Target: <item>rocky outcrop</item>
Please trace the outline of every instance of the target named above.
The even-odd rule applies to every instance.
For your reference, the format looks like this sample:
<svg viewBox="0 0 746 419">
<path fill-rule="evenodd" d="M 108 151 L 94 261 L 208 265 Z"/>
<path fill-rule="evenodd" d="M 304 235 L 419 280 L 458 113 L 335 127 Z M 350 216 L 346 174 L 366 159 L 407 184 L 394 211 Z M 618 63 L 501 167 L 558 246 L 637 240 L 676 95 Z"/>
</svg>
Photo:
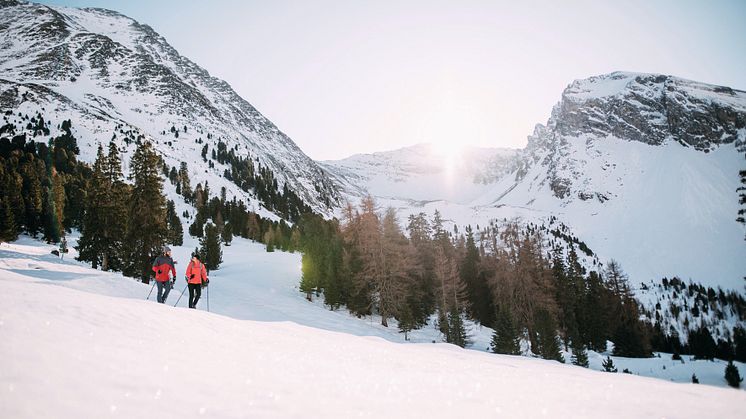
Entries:
<svg viewBox="0 0 746 419">
<path fill-rule="evenodd" d="M 708 150 L 721 144 L 733 143 L 737 138 L 738 130 L 746 127 L 746 109 L 742 107 L 746 100 L 746 92 L 725 87 L 708 85 L 665 75 L 624 73 L 618 72 L 573 82 L 564 92 L 561 101 L 554 110 L 550 123 L 559 135 L 576 137 L 582 134 L 590 134 L 601 137 L 610 136 L 657 145 L 671 139 L 700 150 Z"/>
</svg>

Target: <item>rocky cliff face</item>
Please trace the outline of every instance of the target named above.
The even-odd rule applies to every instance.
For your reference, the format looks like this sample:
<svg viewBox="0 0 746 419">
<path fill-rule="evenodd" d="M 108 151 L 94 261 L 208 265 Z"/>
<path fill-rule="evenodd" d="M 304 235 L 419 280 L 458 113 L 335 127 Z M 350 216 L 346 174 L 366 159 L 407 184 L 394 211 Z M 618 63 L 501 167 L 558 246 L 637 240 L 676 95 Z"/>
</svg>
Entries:
<svg viewBox="0 0 746 419">
<path fill-rule="evenodd" d="M 339 201 L 339 194 L 326 173 L 270 121 L 239 95 L 224 81 L 213 77 L 205 70 L 181 55 L 151 28 L 113 11 L 98 9 L 75 9 L 4 0 L 0 4 L 0 108 L 5 112 L 50 113 L 47 118 L 72 119 L 74 127 L 87 132 L 88 141 L 83 141 L 81 147 L 84 158 L 93 156 L 98 142 L 108 142 L 116 130 L 132 131 L 151 139 L 169 164 L 178 166 L 179 161 L 201 161 L 199 153 L 204 143 L 214 148 L 219 139 L 239 155 L 248 155 L 273 171 L 281 189 L 286 184 L 316 210 L 325 214 Z M 193 175 L 219 183 L 225 169 L 219 165 L 206 173 L 195 170 Z M 170 127 L 188 127 L 175 139 Z"/>
<path fill-rule="evenodd" d="M 612 196 L 605 191 L 593 190 L 586 187 L 593 183 L 586 179 L 585 168 L 588 159 L 578 155 L 576 148 L 582 143 L 582 147 L 590 151 L 599 142 L 612 138 L 658 146 L 673 142 L 706 153 L 728 144 L 741 145 L 746 139 L 746 92 L 725 87 L 709 85 L 664 75 L 616 72 L 573 82 L 563 92 L 561 101 L 556 105 L 546 125 L 537 125 L 517 163 L 516 179 L 520 181 L 532 165 L 539 163 L 547 167 L 547 179 L 555 196 L 560 199 L 579 198 L 583 200 L 597 199 L 603 202 Z M 610 160 L 604 164 L 613 165 L 614 161 Z"/>
<path fill-rule="evenodd" d="M 573 82 L 563 93 L 561 101 L 554 110 L 550 125 L 559 135 L 576 137 L 582 134 L 592 134 L 598 136 L 613 136 L 658 146 L 668 140 L 673 140 L 700 150 L 709 150 L 720 145 L 736 141 L 739 130 L 746 127 L 746 92 L 735 90 L 728 87 L 714 86 L 664 75 L 615 72 L 610 74 Z"/>
</svg>

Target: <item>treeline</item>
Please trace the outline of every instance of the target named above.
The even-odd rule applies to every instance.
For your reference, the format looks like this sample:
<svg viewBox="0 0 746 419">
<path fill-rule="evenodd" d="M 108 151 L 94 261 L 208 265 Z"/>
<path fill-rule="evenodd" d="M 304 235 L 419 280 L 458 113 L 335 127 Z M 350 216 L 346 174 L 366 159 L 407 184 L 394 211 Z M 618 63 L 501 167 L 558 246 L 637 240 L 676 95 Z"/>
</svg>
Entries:
<svg viewBox="0 0 746 419">
<path fill-rule="evenodd" d="M 16 133 L 15 125 L 7 121 L 7 117 L 13 114 L 5 113 L 5 125 L 0 128 L 0 241 L 13 241 L 23 232 L 35 237 L 42 235 L 43 239 L 49 242 L 58 242 L 66 230 L 81 226 L 84 212 L 83 203 L 87 181 L 92 171 L 88 166 L 77 161 L 76 156 L 79 152 L 76 139 L 71 135 L 71 121 L 64 121 L 59 128 L 63 133 L 45 143 L 28 140 L 26 132 Z M 32 117 L 18 115 L 23 120 L 27 120 L 27 127 L 32 134 L 32 138 L 38 135 L 49 135 L 49 125 L 40 114 Z"/>
<path fill-rule="evenodd" d="M 118 131 L 137 146 L 130 162 L 130 173 L 125 179 L 115 133 L 107 148 L 99 146 L 96 159 L 92 166 L 77 160 L 79 151 L 70 121 L 65 121 L 58 127 L 63 134 L 44 143 L 27 138 L 49 135 L 51 124 L 40 115 L 32 117 L 18 115 L 22 122 L 27 122 L 25 131 L 16 133 L 16 124 L 7 119 L 13 113 L 5 113 L 5 123 L 0 130 L 0 240 L 13 241 L 23 232 L 55 244 L 74 228 L 82 232 L 78 244 L 79 260 L 91 263 L 94 268 L 116 271 L 147 282 L 152 273 L 151 262 L 165 244 L 183 245 L 183 227 L 174 202 L 165 198 L 163 191 L 164 178 L 170 180 L 178 191 L 197 210 L 189 233 L 200 238 L 200 250 L 209 269 L 217 269 L 222 261 L 221 245 L 229 245 L 234 235 L 266 243 L 268 249 L 294 250 L 300 241 L 298 234 L 283 220 L 276 222 L 259 216 L 234 198 L 227 202 L 225 188 L 221 189 L 220 197 L 212 196 L 208 185 L 199 183 L 192 190 L 186 163 L 170 169 L 142 136 L 132 140 L 133 132 Z M 189 211 L 183 211 L 182 217 L 191 218 Z"/>
<path fill-rule="evenodd" d="M 211 149 L 208 144 L 204 144 L 201 150 L 202 159 L 210 168 L 214 168 L 216 162 L 228 166 L 223 172 L 223 176 L 246 192 L 254 195 L 266 209 L 293 223 L 297 222 L 304 213 L 314 212 L 300 197 L 285 184 L 281 188 L 273 171 L 263 166 L 254 158 L 248 152 L 246 156 L 238 156 L 236 153 L 238 146 L 229 149 L 226 143 L 219 138 L 216 146 Z M 187 162 L 181 162 L 179 167 L 163 165 L 163 173 L 176 188 L 177 194 L 183 196 L 186 202 L 195 205 L 199 198 L 206 202 L 210 198 L 196 196 L 198 190 L 192 188 L 189 182 L 188 167 Z M 327 206 L 332 205 L 328 195 L 323 198 Z M 199 137 L 196 141 L 199 145 L 205 143 Z M 171 132 L 178 133 L 178 129 L 171 127 Z M 214 138 L 208 133 L 206 138 Z M 187 132 L 186 125 L 183 132 Z M 318 187 L 317 192 L 322 193 Z M 256 240 L 262 240 L 261 236 Z"/>
<path fill-rule="evenodd" d="M 262 217 L 248 209 L 243 201 L 239 201 L 234 197 L 227 201 L 225 188 L 221 188 L 220 196 L 212 196 L 209 186 L 206 181 L 204 188 L 199 182 L 193 193 L 191 201 L 197 211 L 189 228 L 190 235 L 201 238 L 205 238 L 214 230 L 222 244 L 230 245 L 233 237 L 238 236 L 266 244 L 268 252 L 277 249 L 285 251 L 293 251 L 298 249 L 300 240 L 298 230 L 292 228 L 282 219 L 276 221 Z"/>
<path fill-rule="evenodd" d="M 604 351 L 608 340 L 615 342 L 614 353 L 623 356 L 645 357 L 652 354 L 646 325 L 640 321 L 639 308 L 621 266 L 613 261 L 600 271 L 586 272 L 579 260 L 573 244 L 552 240 L 547 237 L 559 237 L 548 227 L 507 222 L 499 227 L 494 224 L 475 233 L 469 226 L 464 234 L 446 232 L 443 220 L 437 212 L 431 221 L 422 214 L 409 216 L 406 236 L 399 226 L 393 209 L 379 213 L 371 197 L 363 200 L 359 208 L 347 205 L 342 222 L 326 221 L 314 216 L 304 217 L 299 224 L 303 254 L 301 290 L 310 297 L 323 294 L 325 303 L 333 309 L 344 306 L 356 316 L 380 314 L 382 325 L 388 326 L 388 319 L 396 319 L 402 334 L 421 327 L 434 318 L 444 340 L 462 346 L 470 344 L 465 321 L 470 320 L 494 328 L 493 352 L 517 354 L 521 338 L 529 341 L 534 353 L 548 359 L 562 360 L 561 345 L 573 349 L 575 363 L 587 365 L 586 348 Z"/>
<path fill-rule="evenodd" d="M 746 301 L 743 296 L 733 291 L 728 292 L 694 283 L 687 284 L 679 278 L 675 277 L 671 279 L 663 278 L 660 284 L 656 284 L 656 294 L 660 296 L 653 308 L 641 310 L 643 314 L 652 321 L 651 340 L 654 350 L 679 355 L 692 355 L 700 359 L 711 359 L 716 358 L 746 362 L 746 331 L 742 325 L 746 317 Z M 736 324 L 731 330 L 727 325 L 730 320 Z M 718 327 L 722 322 L 726 322 L 726 327 Z M 646 289 L 648 285 L 642 284 Z"/>
<path fill-rule="evenodd" d="M 206 143 L 203 147 L 201 153 L 203 160 L 214 167 L 213 161 L 229 166 L 224 171 L 223 176 L 246 192 L 253 192 L 267 209 L 294 223 L 300 219 L 301 214 L 314 212 L 311 208 L 293 191 L 285 184 L 280 188 L 277 180 L 272 170 L 263 166 L 248 153 L 245 157 L 236 155 L 237 146 L 229 149 L 226 144 L 219 138 L 216 146 L 211 151 Z M 331 205 L 328 197 L 324 197 L 327 206 Z"/>
</svg>

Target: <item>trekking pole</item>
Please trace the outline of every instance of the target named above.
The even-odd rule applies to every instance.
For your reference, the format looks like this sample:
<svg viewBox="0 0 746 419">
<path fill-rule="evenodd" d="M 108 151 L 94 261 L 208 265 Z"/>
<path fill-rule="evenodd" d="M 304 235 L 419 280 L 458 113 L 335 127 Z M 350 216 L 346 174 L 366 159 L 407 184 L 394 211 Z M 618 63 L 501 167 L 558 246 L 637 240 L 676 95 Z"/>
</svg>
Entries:
<svg viewBox="0 0 746 419">
<path fill-rule="evenodd" d="M 175 308 L 178 304 L 178 303 L 182 297 L 184 293 L 188 287 L 188 284 L 187 284 L 179 297 L 174 305 Z"/>
<path fill-rule="evenodd" d="M 147 300 L 149 300 L 150 295 L 151 295 L 156 284 L 155 285 L 155 281 L 153 281 L 153 286 L 152 284 L 151 289 L 146 299 Z"/>
</svg>

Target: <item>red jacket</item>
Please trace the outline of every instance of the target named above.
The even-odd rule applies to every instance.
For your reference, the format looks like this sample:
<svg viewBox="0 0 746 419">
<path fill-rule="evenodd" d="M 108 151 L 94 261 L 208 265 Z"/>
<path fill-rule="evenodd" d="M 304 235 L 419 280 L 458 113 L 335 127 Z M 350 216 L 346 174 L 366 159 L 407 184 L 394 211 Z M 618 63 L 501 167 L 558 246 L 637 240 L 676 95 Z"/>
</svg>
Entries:
<svg viewBox="0 0 746 419">
<path fill-rule="evenodd" d="M 153 264 L 152 268 L 155 273 L 155 280 L 161 282 L 165 282 L 169 280 L 169 272 L 171 272 L 174 279 L 176 276 L 176 272 L 172 258 L 162 255 L 156 258 Z"/>
<path fill-rule="evenodd" d="M 188 283 L 193 284 L 200 284 L 208 279 L 206 269 L 203 263 L 198 261 L 198 262 L 191 261 L 188 265 L 185 273 Z"/>
</svg>

